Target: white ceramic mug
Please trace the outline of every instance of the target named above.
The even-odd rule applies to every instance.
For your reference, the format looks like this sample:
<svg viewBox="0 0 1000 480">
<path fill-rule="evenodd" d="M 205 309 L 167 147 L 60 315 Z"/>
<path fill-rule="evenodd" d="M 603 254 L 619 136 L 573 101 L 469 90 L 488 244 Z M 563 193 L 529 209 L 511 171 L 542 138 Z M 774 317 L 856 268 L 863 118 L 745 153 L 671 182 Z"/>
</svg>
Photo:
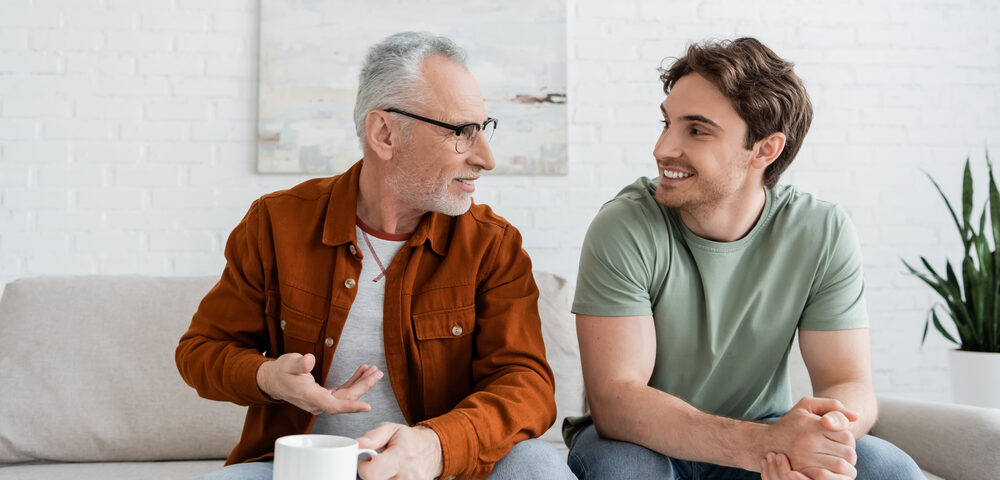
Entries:
<svg viewBox="0 0 1000 480">
<path fill-rule="evenodd" d="M 273 480 L 356 480 L 359 454 L 374 456 L 378 453 L 369 449 L 359 449 L 357 441 L 351 438 L 331 435 L 312 434 L 282 436 L 275 441 Z"/>
</svg>

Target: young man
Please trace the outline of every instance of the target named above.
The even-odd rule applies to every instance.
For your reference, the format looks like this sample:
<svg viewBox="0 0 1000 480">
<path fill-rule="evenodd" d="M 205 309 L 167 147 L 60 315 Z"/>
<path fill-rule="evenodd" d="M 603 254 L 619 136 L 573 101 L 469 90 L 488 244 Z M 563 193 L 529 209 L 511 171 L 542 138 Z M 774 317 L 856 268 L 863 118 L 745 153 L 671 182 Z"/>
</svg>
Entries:
<svg viewBox="0 0 1000 480">
<path fill-rule="evenodd" d="M 465 66 L 463 51 L 447 38 L 404 32 L 387 38 L 370 49 L 361 73 L 354 118 L 364 157 L 343 175 L 313 180 L 258 199 L 230 236 L 226 249 L 227 264 L 218 284 L 207 294 L 175 351 L 181 376 L 204 397 L 249 406 L 243 434 L 223 468 L 203 478 L 271 479 L 274 441 L 285 434 L 322 433 L 356 437 L 363 448 L 384 449 L 380 455 L 359 465 L 359 476 L 365 480 L 446 478 L 543 479 L 571 477 L 567 465 L 551 445 L 536 438 L 553 422 L 556 413 L 552 372 L 546 362 L 537 307 L 538 292 L 518 230 L 485 206 L 471 204 L 474 181 L 495 165 L 488 143 L 497 122 L 487 116 L 479 86 Z"/>
<path fill-rule="evenodd" d="M 694 46 L 661 75 L 667 97 L 660 106 L 664 128 L 654 149 L 657 178 L 640 178 L 603 207 L 590 226 L 583 248 L 574 307 L 592 423 L 582 418 L 566 426 L 570 468 L 582 479 L 639 478 L 702 478 L 755 479 L 774 457 L 785 462 L 766 471 L 770 478 L 923 478 L 913 461 L 896 447 L 866 434 L 876 419 L 860 251 L 852 224 L 843 210 L 776 182 L 798 152 L 811 121 L 812 109 L 805 88 L 788 63 L 754 38 L 742 39 Z M 815 394 L 791 404 L 786 361 L 796 331 Z"/>
</svg>

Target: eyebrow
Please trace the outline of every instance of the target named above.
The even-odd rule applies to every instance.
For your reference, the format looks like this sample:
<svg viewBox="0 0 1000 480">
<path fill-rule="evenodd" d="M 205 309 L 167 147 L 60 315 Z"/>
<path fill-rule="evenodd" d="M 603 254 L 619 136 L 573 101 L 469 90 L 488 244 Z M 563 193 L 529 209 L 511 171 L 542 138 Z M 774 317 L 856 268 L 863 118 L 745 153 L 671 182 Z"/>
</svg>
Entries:
<svg viewBox="0 0 1000 480">
<path fill-rule="evenodd" d="M 712 126 L 721 130 L 723 129 L 719 124 L 706 117 L 702 115 L 695 114 L 693 115 L 686 115 L 680 118 L 680 120 L 692 122 L 698 122 L 706 124 Z M 661 103 L 660 108 L 663 115 L 669 118 L 669 115 Z"/>
</svg>

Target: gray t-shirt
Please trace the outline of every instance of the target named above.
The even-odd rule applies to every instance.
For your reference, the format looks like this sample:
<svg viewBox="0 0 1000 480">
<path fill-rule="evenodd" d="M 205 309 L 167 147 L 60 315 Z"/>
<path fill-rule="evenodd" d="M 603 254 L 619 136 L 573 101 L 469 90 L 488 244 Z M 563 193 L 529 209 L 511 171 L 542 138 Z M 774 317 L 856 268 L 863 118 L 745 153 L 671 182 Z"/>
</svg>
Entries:
<svg viewBox="0 0 1000 480">
<path fill-rule="evenodd" d="M 386 364 L 383 333 L 383 312 L 385 285 L 386 281 L 383 268 L 387 269 L 394 256 L 404 244 L 406 240 L 388 240 L 377 237 L 373 232 L 365 233 L 359 225 L 356 234 L 363 252 L 362 267 L 357 284 L 358 291 L 350 310 L 331 364 L 326 383 L 327 388 L 338 387 L 350 378 L 361 364 L 375 365 L 386 375 L 360 399 L 372 405 L 369 412 L 333 415 L 325 414 L 318 416 L 311 433 L 333 434 L 355 438 L 359 437 L 382 422 L 407 424 L 392 389 Z"/>
<path fill-rule="evenodd" d="M 719 243 L 696 236 L 683 224 L 676 209 L 664 208 L 654 200 L 656 183 L 642 177 L 604 205 L 591 224 L 583 246 L 573 313 L 601 316 L 654 316 L 657 358 L 649 385 L 685 400 L 702 411 L 737 419 L 756 419 L 785 413 L 792 405 L 786 361 L 797 328 L 805 330 L 837 330 L 867 327 L 861 252 L 853 225 L 842 209 L 786 186 L 767 190 L 765 207 L 756 225 L 739 241 Z"/>
</svg>

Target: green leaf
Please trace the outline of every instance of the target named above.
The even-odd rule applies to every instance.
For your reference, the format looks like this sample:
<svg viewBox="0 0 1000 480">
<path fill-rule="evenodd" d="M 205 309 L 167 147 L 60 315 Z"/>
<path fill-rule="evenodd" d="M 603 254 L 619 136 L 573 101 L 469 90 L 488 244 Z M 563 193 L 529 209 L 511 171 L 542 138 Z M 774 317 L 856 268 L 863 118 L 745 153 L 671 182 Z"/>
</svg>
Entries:
<svg viewBox="0 0 1000 480">
<path fill-rule="evenodd" d="M 937 316 L 936 312 L 932 307 L 931 311 L 933 322 L 936 329 L 948 340 L 960 346 L 961 346 L 961 343 L 955 340 L 952 336 L 942 325 Z"/>
<path fill-rule="evenodd" d="M 974 345 L 978 345 L 980 342 L 975 338 L 973 333 L 968 325 L 960 324 L 956 324 L 956 326 L 961 342 L 955 342 L 960 343 L 963 349 L 969 349 Z"/>
<path fill-rule="evenodd" d="M 921 261 L 934 278 L 929 277 L 923 273 L 916 270 L 904 260 L 903 262 L 910 272 L 922 280 L 934 289 L 942 298 L 946 302 L 949 309 L 951 309 L 954 321 L 969 324 L 971 316 L 969 310 L 964 302 L 961 290 L 961 285 L 956 277 L 950 262 L 946 261 L 946 270 L 949 277 L 948 280 L 943 280 L 930 265 L 926 258 L 921 257 Z"/>
<path fill-rule="evenodd" d="M 952 297 L 948 288 L 944 282 L 932 272 L 932 274 L 937 278 L 932 278 L 917 270 L 910 266 L 907 262 L 903 261 L 904 265 L 909 269 L 911 273 L 923 281 L 938 293 L 943 298 L 946 300 Z M 957 299 L 961 302 L 961 297 Z M 921 260 L 925 260 L 922 257 Z"/>
<path fill-rule="evenodd" d="M 996 352 L 1000 352 L 1000 292 L 996 288 L 994 291 L 994 308 L 993 315 L 987 319 L 992 325 L 986 325 L 987 343 L 987 347 L 986 351 Z"/>
<path fill-rule="evenodd" d="M 970 158 L 967 157 L 964 169 L 962 195 L 962 214 L 966 233 L 971 228 L 970 223 L 973 199 L 973 187 L 971 170 L 970 165 Z"/>
<path fill-rule="evenodd" d="M 989 187 L 988 201 L 990 209 L 990 220 L 994 244 L 993 247 L 994 251 L 1000 251 L 1000 193 L 996 184 L 991 163 L 987 153 L 987 160 L 989 180 Z"/>
<path fill-rule="evenodd" d="M 921 348 L 925 344 L 927 335 L 931 321 L 930 313 L 934 311 L 931 309 L 926 317 L 925 324 L 923 332 L 921 339 Z"/>
<path fill-rule="evenodd" d="M 950 261 L 946 260 L 947 285 L 953 287 L 952 295 L 957 298 L 961 298 L 961 292 L 959 288 L 960 285 L 956 275 Z"/>
<path fill-rule="evenodd" d="M 956 322 L 960 337 L 964 344 L 969 339 L 980 341 L 977 337 L 978 330 L 977 325 L 981 322 L 984 311 L 983 285 L 980 279 L 980 273 L 975 267 L 973 260 L 971 256 L 967 256 L 964 261 L 963 266 L 963 274 L 965 282 L 966 301 L 965 303 L 970 314 L 969 323 Z"/>
<path fill-rule="evenodd" d="M 944 281 L 926 259 L 925 257 L 920 257 L 921 262 L 928 272 L 930 272 L 933 277 L 939 281 Z"/>
<path fill-rule="evenodd" d="M 980 218 L 978 231 L 973 231 L 973 243 L 975 247 L 979 263 L 977 271 L 983 274 L 989 274 L 993 272 L 992 263 L 992 256 L 993 252 L 989 249 L 989 245 L 985 230 L 985 224 L 988 205 L 984 204 Z"/>
<path fill-rule="evenodd" d="M 945 194 L 937 182 L 932 178 L 928 172 L 924 172 L 931 182 L 945 203 L 952 218 L 961 236 L 964 245 L 967 251 L 968 249 L 968 245 L 965 234 L 966 230 L 961 223 L 955 210 Z"/>
</svg>

